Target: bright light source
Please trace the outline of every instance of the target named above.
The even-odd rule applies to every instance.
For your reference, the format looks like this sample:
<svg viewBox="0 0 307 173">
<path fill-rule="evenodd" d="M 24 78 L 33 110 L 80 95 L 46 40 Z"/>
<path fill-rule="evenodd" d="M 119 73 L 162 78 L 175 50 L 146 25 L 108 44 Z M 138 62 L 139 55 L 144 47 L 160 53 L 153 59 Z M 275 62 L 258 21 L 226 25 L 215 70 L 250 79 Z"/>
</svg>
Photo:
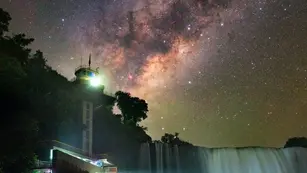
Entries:
<svg viewBox="0 0 307 173">
<path fill-rule="evenodd" d="M 91 77 L 90 80 L 90 85 L 94 87 L 97 87 L 101 85 L 101 78 L 98 76 L 94 76 L 96 77 Z"/>
<path fill-rule="evenodd" d="M 50 153 L 49 158 L 51 160 L 53 160 L 53 149 L 50 149 Z"/>
</svg>

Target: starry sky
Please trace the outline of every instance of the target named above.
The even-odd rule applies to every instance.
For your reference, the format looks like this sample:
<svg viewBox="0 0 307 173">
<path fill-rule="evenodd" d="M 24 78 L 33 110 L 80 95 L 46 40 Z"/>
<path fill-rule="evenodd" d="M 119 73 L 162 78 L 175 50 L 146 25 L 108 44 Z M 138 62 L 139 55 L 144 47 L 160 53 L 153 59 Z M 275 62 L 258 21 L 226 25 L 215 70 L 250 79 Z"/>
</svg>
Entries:
<svg viewBox="0 0 307 173">
<path fill-rule="evenodd" d="M 16 33 L 23 32 L 36 39 L 33 48 L 42 50 L 51 66 L 69 79 L 73 78 L 74 69 L 81 64 L 86 64 L 88 56 L 92 53 L 92 66 L 98 67 L 103 75 L 107 93 L 123 90 L 146 100 L 149 105 L 149 118 L 142 123 L 148 127 L 148 133 L 156 139 L 166 132 L 179 132 L 182 138 L 197 145 L 212 147 L 255 146 L 282 146 L 289 137 L 298 136 L 307 136 L 307 48 L 307 0 L 301 0 L 128 0 L 10 0 L 0 0 L 0 7 L 11 13 L 12 19 L 11 30 Z"/>
</svg>

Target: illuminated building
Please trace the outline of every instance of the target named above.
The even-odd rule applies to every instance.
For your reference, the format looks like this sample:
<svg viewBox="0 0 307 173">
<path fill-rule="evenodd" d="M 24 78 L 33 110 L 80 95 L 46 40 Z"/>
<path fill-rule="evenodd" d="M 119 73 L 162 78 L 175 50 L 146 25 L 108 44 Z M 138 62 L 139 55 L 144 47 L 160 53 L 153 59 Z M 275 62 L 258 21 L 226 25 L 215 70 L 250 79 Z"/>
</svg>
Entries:
<svg viewBox="0 0 307 173">
<path fill-rule="evenodd" d="M 74 129 L 71 127 L 65 127 L 65 129 L 72 128 L 73 133 L 63 134 L 61 130 L 59 138 L 60 142 L 56 141 L 48 142 L 43 142 L 41 147 L 44 153 L 43 161 L 39 161 L 34 171 L 37 173 L 50 173 L 57 170 L 74 169 L 74 172 L 88 171 L 89 173 L 112 172 L 117 172 L 117 168 L 113 166 L 113 164 L 109 163 L 105 155 L 96 155 L 93 153 L 103 153 L 109 150 L 107 145 L 113 145 L 108 143 L 107 136 L 101 133 L 107 131 L 107 123 L 105 119 L 113 113 L 106 108 L 114 105 L 115 98 L 104 94 L 104 87 L 102 79 L 98 71 L 98 69 L 94 70 L 91 67 L 91 57 L 90 55 L 88 66 L 81 66 L 75 70 L 76 79 L 72 82 L 74 85 L 74 91 L 71 92 L 79 96 L 75 97 L 74 103 L 76 108 L 75 119 L 78 127 Z M 46 159 L 47 151 L 50 151 L 49 156 L 50 156 L 49 161 L 45 161 Z"/>
</svg>

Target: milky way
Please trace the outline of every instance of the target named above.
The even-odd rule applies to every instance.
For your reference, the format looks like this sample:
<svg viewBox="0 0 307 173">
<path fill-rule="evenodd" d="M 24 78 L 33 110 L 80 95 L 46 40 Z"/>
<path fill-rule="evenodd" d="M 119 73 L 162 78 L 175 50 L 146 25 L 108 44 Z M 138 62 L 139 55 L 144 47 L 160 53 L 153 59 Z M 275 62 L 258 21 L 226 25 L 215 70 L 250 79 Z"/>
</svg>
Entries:
<svg viewBox="0 0 307 173">
<path fill-rule="evenodd" d="M 189 80 L 194 73 L 201 73 L 198 68 L 205 68 L 209 58 L 217 49 L 215 45 L 217 34 L 217 29 L 233 23 L 242 20 L 242 11 L 248 6 L 242 1 L 238 3 L 234 1 L 202 1 L 198 0 L 188 1 L 172 0 L 174 1 L 137 1 L 132 5 L 128 3 L 120 2 L 109 3 L 106 9 L 101 9 L 99 20 L 92 24 L 92 27 L 87 27 L 79 30 L 76 44 L 83 43 L 81 50 L 87 51 L 80 54 L 93 53 L 93 54 L 98 65 L 101 66 L 107 76 L 108 81 L 112 81 L 108 87 L 117 90 L 125 90 L 148 101 L 150 108 L 150 114 L 146 125 L 162 129 L 172 129 L 167 124 L 155 126 L 157 119 L 170 118 L 172 113 L 168 113 L 167 105 L 171 104 L 175 104 L 174 95 L 180 96 L 185 91 L 176 91 L 181 93 L 176 94 L 173 90 L 179 86 L 193 83 Z M 186 129 L 189 124 L 182 125 L 177 126 L 177 130 L 181 131 Z M 185 118 L 193 120 L 198 117 L 187 114 Z M 231 39 L 229 34 L 224 35 L 224 40 Z"/>
<path fill-rule="evenodd" d="M 212 45 L 214 41 L 209 39 L 216 37 L 216 27 L 221 27 L 236 20 L 240 20 L 240 6 L 233 2 L 223 1 L 177 1 L 136 1 L 134 5 L 127 3 L 114 3 L 108 4 L 108 9 L 101 9 L 101 15 L 100 20 L 96 21 L 92 27 L 87 27 L 79 32 L 77 44 L 83 43 L 82 50 L 93 53 L 98 65 L 102 67 L 108 75 L 107 79 L 113 83 L 109 85 L 109 89 L 117 85 L 116 90 L 119 89 L 127 90 L 133 94 L 145 99 L 150 103 L 159 102 L 165 91 L 169 90 L 182 83 L 187 83 L 191 72 L 198 70 L 198 64 L 206 63 L 206 61 L 215 48 Z M 151 112 L 152 116 L 158 116 Z M 204 51 L 202 48 L 208 48 Z M 245 7 L 245 3 L 241 6 Z"/>
<path fill-rule="evenodd" d="M 134 0 L 127 2 L 123 0 L 63 1 L 46 2 L 35 0 L 30 0 L 26 3 L 20 0 L 14 1 L 0 1 L 0 7 L 4 6 L 13 16 L 12 29 L 16 32 L 23 31 L 37 40 L 32 47 L 41 49 L 45 54 L 49 64 L 70 79 L 73 75 L 74 68 L 81 64 L 85 64 L 91 52 L 94 66 L 98 66 L 104 77 L 107 93 L 113 93 L 118 90 L 123 90 L 145 99 L 149 105 L 149 117 L 142 123 L 149 128 L 148 133 L 154 138 L 159 138 L 164 132 L 179 132 L 183 138 L 196 144 L 208 146 L 244 146 L 248 145 L 279 146 L 290 136 L 306 136 L 306 123 L 307 69 L 305 58 L 307 53 L 304 49 L 307 45 L 306 41 L 302 37 L 307 34 L 307 8 L 305 0 L 292 1 L 288 0 L 272 1 L 258 0 Z"/>
</svg>

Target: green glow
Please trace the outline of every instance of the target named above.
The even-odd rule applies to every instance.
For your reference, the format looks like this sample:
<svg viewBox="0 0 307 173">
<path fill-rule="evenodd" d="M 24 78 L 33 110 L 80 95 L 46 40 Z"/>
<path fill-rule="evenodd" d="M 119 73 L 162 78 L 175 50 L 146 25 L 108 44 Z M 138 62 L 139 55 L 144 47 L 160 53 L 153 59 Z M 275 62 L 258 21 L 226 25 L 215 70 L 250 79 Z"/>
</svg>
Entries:
<svg viewBox="0 0 307 173">
<path fill-rule="evenodd" d="M 101 77 L 97 76 L 90 78 L 90 82 L 89 80 L 91 86 L 96 87 L 98 87 L 102 85 Z"/>
</svg>

